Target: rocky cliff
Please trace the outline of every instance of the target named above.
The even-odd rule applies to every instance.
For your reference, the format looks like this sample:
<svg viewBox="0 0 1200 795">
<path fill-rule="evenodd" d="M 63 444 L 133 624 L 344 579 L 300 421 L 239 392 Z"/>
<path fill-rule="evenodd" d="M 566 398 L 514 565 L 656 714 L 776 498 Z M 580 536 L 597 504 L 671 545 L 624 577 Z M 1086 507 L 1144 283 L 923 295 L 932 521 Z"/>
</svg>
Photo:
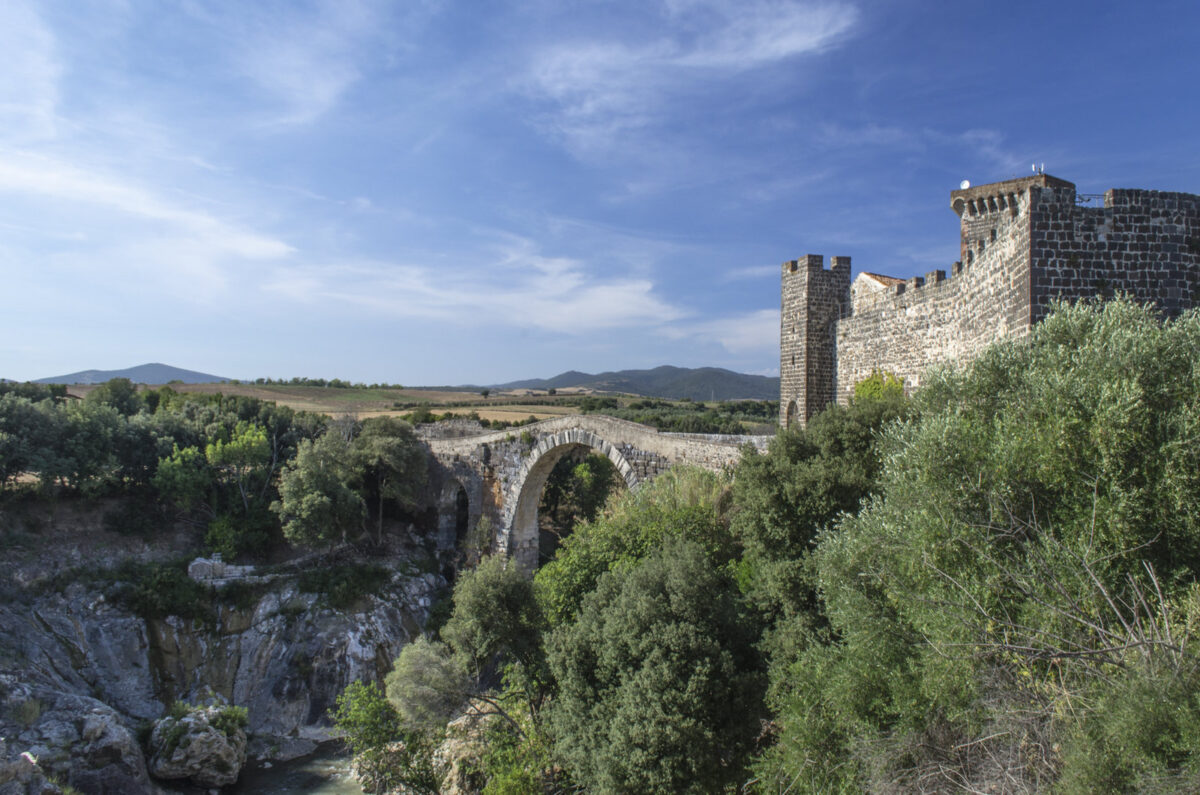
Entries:
<svg viewBox="0 0 1200 795">
<path fill-rule="evenodd" d="M 294 578 L 280 577 L 266 584 L 247 607 L 213 604 L 215 620 L 142 619 L 111 599 L 97 586 L 74 582 L 60 592 L 25 593 L 0 604 L 0 734 L 12 759 L 0 759 L 0 767 L 23 753 L 31 754 L 46 773 L 85 792 L 154 792 L 138 734 L 177 700 L 197 701 L 212 691 L 248 711 L 251 756 L 283 760 L 307 753 L 329 736 L 328 710 L 350 681 L 381 678 L 401 649 L 424 626 L 435 592 L 445 584 L 439 576 L 409 574 L 397 565 L 388 584 L 348 609 L 333 609 L 317 594 L 300 592 Z"/>
</svg>

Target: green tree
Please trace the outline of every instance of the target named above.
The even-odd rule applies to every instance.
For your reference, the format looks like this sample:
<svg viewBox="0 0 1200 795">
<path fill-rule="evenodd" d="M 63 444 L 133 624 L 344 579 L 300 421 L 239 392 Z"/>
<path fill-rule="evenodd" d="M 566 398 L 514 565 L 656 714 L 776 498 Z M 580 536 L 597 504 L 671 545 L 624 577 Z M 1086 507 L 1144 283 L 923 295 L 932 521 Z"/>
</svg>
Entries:
<svg viewBox="0 0 1200 795">
<path fill-rule="evenodd" d="M 543 651 L 541 642 L 542 616 L 533 592 L 533 585 L 506 556 L 496 555 L 484 559 L 478 567 L 461 575 L 454 589 L 454 612 L 440 633 L 459 656 L 463 657 L 476 679 L 483 680 L 488 666 L 501 656 L 522 666 L 534 676 L 539 676 L 543 661 Z"/>
<path fill-rule="evenodd" d="M 456 656 L 446 644 L 422 637 L 404 646 L 385 680 L 387 698 L 399 715 L 402 725 L 408 730 L 431 736 L 439 734 L 458 710 L 468 703 L 472 689 L 471 674 L 464 659 Z"/>
<path fill-rule="evenodd" d="M 138 394 L 137 386 L 127 378 L 113 378 L 91 390 L 86 396 L 85 402 L 96 405 L 110 406 L 123 416 L 132 416 L 144 408 L 144 403 Z"/>
<path fill-rule="evenodd" d="M 123 425 L 123 418 L 116 409 L 106 404 L 71 402 L 61 412 L 46 408 L 46 415 L 50 422 L 52 441 L 42 451 L 42 460 L 38 467 L 44 484 L 57 480 L 85 492 L 97 492 L 114 479 L 118 468 L 116 456 L 116 439 Z"/>
<path fill-rule="evenodd" d="M 13 479 L 25 472 L 39 472 L 43 450 L 51 444 L 53 419 L 43 406 L 13 392 L 0 395 L 0 488 L 4 487 Z"/>
<path fill-rule="evenodd" d="M 160 459 L 152 483 L 163 497 L 179 506 L 184 511 L 190 511 L 197 507 L 206 506 L 213 481 L 213 477 L 206 458 L 196 446 L 181 448 L 175 444 L 170 455 Z"/>
<path fill-rule="evenodd" d="M 650 554 L 670 538 L 687 538 L 699 544 L 717 567 L 728 565 L 738 556 L 739 549 L 729 529 L 730 482 L 728 477 L 696 468 L 677 466 L 634 491 L 622 493 L 614 499 L 608 512 L 594 521 L 582 523 L 565 539 L 555 558 L 541 567 L 534 576 L 536 593 L 549 624 L 556 627 L 573 619 L 585 595 L 594 589 L 599 578 L 607 571 L 631 565 Z"/>
<path fill-rule="evenodd" d="M 912 415 L 912 405 L 902 394 L 886 393 L 877 398 L 857 398 L 850 407 L 832 406 L 815 416 L 805 429 L 789 429 L 777 433 L 764 456 L 753 452 L 743 456 L 734 479 L 733 531 L 745 549 L 741 577 L 754 600 L 772 619 L 814 618 L 815 594 L 803 571 L 818 532 L 842 513 L 853 513 L 876 488 L 881 461 L 878 443 L 880 430 L 890 423 Z"/>
<path fill-rule="evenodd" d="M 549 664 L 559 690 L 549 709 L 557 752 L 577 780 L 592 792 L 711 793 L 740 779 L 762 715 L 762 668 L 753 647 L 755 634 L 745 623 L 732 580 L 714 567 L 702 549 L 688 541 L 674 540 L 635 567 L 607 572 L 584 601 L 577 622 L 556 629 L 549 642 Z"/>
<path fill-rule="evenodd" d="M 452 615 L 440 632 L 445 644 L 411 644 L 403 650 L 387 680 L 387 694 L 410 727 L 428 729 L 449 719 L 449 712 L 466 705 L 480 714 L 500 714 L 519 734 L 524 732 L 521 715 L 514 715 L 510 704 L 518 702 L 529 710 L 534 721 L 547 687 L 541 631 L 544 623 L 530 582 L 503 555 L 485 558 L 478 567 L 462 574 L 454 586 Z M 497 692 L 501 670 L 514 693 Z"/>
<path fill-rule="evenodd" d="M 433 770 L 429 746 L 418 734 L 403 731 L 400 718 L 377 685 L 356 681 L 338 696 L 332 715 L 336 727 L 342 732 L 354 755 L 359 780 L 367 791 L 375 793 L 391 792 L 403 788 L 407 793 L 437 793 L 437 782 Z"/>
<path fill-rule="evenodd" d="M 617 469 L 607 457 L 589 451 L 581 460 L 574 456 L 564 456 L 552 470 L 545 484 L 538 513 L 543 522 L 543 532 L 539 544 L 539 555 L 543 562 L 552 558 L 563 538 L 569 535 L 580 521 L 593 521 L 612 494 L 625 485 Z M 551 533 L 545 530 L 547 522 L 552 528 Z"/>
<path fill-rule="evenodd" d="M 282 469 L 279 486 L 279 500 L 271 504 L 271 508 L 280 518 L 286 540 L 298 546 L 311 547 L 345 541 L 349 532 L 360 526 L 365 515 L 363 499 L 349 486 L 355 477 L 349 444 L 339 434 L 327 432 L 315 440 L 302 440 L 294 460 Z"/>
<path fill-rule="evenodd" d="M 236 486 L 244 512 L 249 513 L 251 496 L 265 491 L 269 477 L 267 467 L 271 460 L 271 448 L 266 431 L 263 427 L 241 420 L 228 441 L 219 438 L 205 447 L 205 457 L 209 464 Z"/>
<path fill-rule="evenodd" d="M 352 443 L 354 462 L 360 472 L 364 486 L 364 499 L 373 495 L 377 501 L 377 543 L 382 543 L 384 506 L 385 499 L 394 500 L 407 509 L 413 507 L 425 483 L 426 473 L 426 455 L 410 425 L 395 418 L 377 417 L 364 422 L 361 430 Z"/>
</svg>

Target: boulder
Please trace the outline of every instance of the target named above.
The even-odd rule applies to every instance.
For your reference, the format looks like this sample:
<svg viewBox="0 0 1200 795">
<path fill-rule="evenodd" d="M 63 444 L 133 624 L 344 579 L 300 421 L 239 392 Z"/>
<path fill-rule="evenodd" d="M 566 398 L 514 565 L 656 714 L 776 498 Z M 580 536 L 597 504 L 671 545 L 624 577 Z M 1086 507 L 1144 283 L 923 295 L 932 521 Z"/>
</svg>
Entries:
<svg viewBox="0 0 1200 795">
<path fill-rule="evenodd" d="M 246 760 L 247 739 L 244 727 L 244 711 L 240 721 L 230 715 L 233 708 L 219 704 L 189 708 L 184 714 L 181 709 L 155 722 L 150 741 L 151 756 L 150 772 L 160 779 L 188 779 L 201 787 L 222 787 L 235 783 Z"/>
<path fill-rule="evenodd" d="M 120 714 L 108 706 L 92 698 L 7 682 L 0 678 L 5 693 L 0 702 L 0 711 L 23 713 L 23 721 L 8 728 L 17 733 L 11 736 L 6 746 L 11 750 L 18 745 L 47 777 L 64 782 L 84 793 L 140 793 L 153 791 L 146 769 L 144 758 L 135 735 Z M 0 752 L 0 766 L 14 765 L 12 776 L 27 767 L 14 752 L 10 759 Z"/>
</svg>

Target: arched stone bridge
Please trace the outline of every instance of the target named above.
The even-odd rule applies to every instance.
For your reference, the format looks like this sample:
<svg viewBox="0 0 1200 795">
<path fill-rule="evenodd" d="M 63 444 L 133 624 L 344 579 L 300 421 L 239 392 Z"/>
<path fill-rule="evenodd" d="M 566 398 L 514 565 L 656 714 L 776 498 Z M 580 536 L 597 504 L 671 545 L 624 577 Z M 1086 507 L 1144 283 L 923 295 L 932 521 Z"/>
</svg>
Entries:
<svg viewBox="0 0 1200 795">
<path fill-rule="evenodd" d="M 421 429 L 434 458 L 433 483 L 439 494 L 439 547 L 452 549 L 467 528 L 475 528 L 482 517 L 487 517 L 493 530 L 491 550 L 512 555 L 524 571 L 532 572 L 538 564 L 538 508 L 546 482 L 556 463 L 573 450 L 587 447 L 610 459 L 631 490 L 676 464 L 690 464 L 717 471 L 735 466 L 746 443 L 764 451 L 770 436 L 735 436 L 668 433 L 643 425 L 600 415 L 570 415 L 502 431 L 482 431 L 476 423 L 460 424 L 455 438 L 430 438 L 435 429 Z"/>
</svg>

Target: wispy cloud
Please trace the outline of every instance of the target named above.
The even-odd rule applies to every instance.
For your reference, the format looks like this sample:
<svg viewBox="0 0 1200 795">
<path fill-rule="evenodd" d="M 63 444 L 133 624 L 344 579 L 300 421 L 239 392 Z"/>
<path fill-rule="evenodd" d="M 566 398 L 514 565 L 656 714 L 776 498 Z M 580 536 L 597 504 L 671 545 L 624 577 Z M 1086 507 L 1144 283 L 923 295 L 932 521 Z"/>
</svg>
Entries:
<svg viewBox="0 0 1200 795">
<path fill-rule="evenodd" d="M 230 254 L 251 259 L 271 259 L 285 256 L 293 250 L 282 241 L 245 229 L 204 212 L 180 206 L 147 189 L 112 176 L 88 171 L 51 158 L 0 151 L 0 192 L 10 192 L 94 205 L 145 220 L 154 221 L 185 230 L 191 235 L 209 240 L 218 248 Z"/>
<path fill-rule="evenodd" d="M 504 240 L 497 244 L 493 259 L 484 267 L 457 273 L 427 265 L 378 262 L 287 268 L 268 281 L 263 288 L 293 301 L 310 304 L 332 300 L 398 320 L 419 318 L 448 321 L 458 324 L 530 329 L 569 334 L 582 334 L 611 329 L 656 326 L 681 319 L 685 312 L 657 296 L 653 281 L 635 277 L 599 278 L 585 263 L 570 258 L 541 256 L 527 241 Z"/>
<path fill-rule="evenodd" d="M 649 125 L 666 115 L 662 106 L 674 96 L 692 93 L 722 74 L 734 75 L 795 56 L 820 52 L 836 45 L 851 29 L 859 17 L 856 8 L 846 4 L 809 4 L 763 0 L 736 3 L 707 0 L 669 0 L 662 31 L 641 44 L 598 40 L 573 41 L 544 48 L 534 54 L 522 86 L 526 92 L 553 104 L 547 127 L 577 150 L 588 151 L 613 145 L 624 133 Z"/>
<path fill-rule="evenodd" d="M 40 18 L 32 5 L 16 0 L 0 5 L 0 52 L 4 53 L 4 66 L 0 70 L 0 123 L 5 139 L 20 140 L 47 138 L 53 136 L 56 128 L 56 109 L 59 96 L 59 82 L 63 69 L 57 55 L 56 39 Z"/>
<path fill-rule="evenodd" d="M 781 267 L 777 265 L 757 265 L 730 269 L 723 272 L 719 275 L 719 280 L 724 283 L 743 281 L 751 281 L 765 279 L 773 276 L 778 277 Z"/>
<path fill-rule="evenodd" d="M 208 7 L 193 5 L 187 8 L 195 18 L 221 31 L 229 43 L 233 65 L 262 90 L 271 102 L 263 109 L 270 125 L 292 125 L 312 122 L 336 107 L 344 95 L 364 74 L 363 59 L 367 57 L 382 28 L 381 19 L 387 6 L 368 0 L 323 0 L 310 6 L 261 4 L 239 6 L 227 13 L 218 13 Z"/>
<path fill-rule="evenodd" d="M 744 69 L 802 54 L 820 52 L 836 44 L 857 20 L 856 8 L 843 4 L 821 4 L 788 2 L 779 0 L 752 0 L 748 2 L 729 2 L 725 0 L 667 0 L 671 16 L 684 21 L 694 20 L 700 31 L 693 46 L 680 52 L 674 60 L 680 65 L 713 68 Z"/>
<path fill-rule="evenodd" d="M 731 353 L 741 355 L 761 354 L 779 348 L 780 316 L 778 309 L 763 309 L 695 323 L 678 324 L 665 331 L 668 337 L 675 340 L 693 339 L 700 343 L 715 343 Z"/>
</svg>

